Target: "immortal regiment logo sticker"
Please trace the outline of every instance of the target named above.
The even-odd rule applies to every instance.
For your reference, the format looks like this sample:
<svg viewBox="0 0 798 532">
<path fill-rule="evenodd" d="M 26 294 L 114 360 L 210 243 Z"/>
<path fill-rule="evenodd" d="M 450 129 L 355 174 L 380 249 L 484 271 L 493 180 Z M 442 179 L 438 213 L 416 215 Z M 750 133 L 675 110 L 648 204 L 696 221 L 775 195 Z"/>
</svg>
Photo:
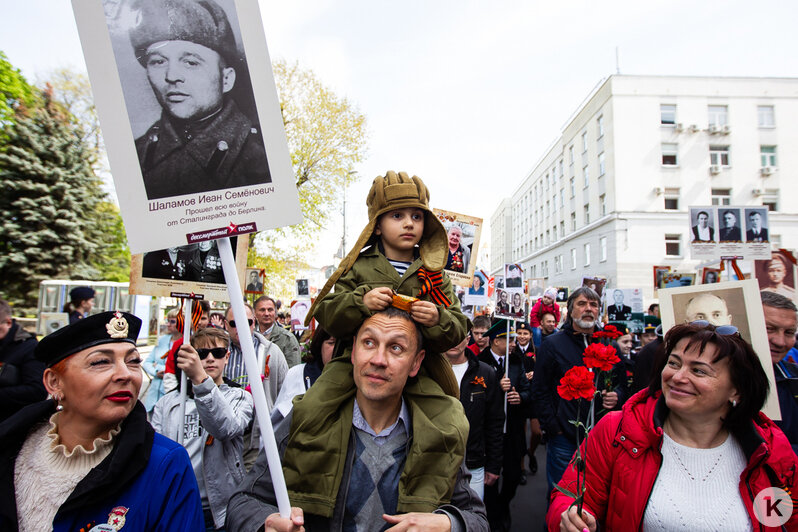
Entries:
<svg viewBox="0 0 798 532">
<path fill-rule="evenodd" d="M 755 497 L 753 507 L 756 518 L 762 524 L 767 527 L 779 527 L 783 525 L 788 521 L 792 514 L 794 506 L 793 500 L 787 492 L 782 489 L 774 487 L 769 487 L 760 491 Z"/>
</svg>

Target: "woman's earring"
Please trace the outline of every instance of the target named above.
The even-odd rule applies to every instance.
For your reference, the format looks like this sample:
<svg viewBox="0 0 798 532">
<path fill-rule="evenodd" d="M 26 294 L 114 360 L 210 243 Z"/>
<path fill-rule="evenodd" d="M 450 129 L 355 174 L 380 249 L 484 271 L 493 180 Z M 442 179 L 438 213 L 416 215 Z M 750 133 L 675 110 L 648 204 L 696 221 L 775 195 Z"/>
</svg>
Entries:
<svg viewBox="0 0 798 532">
<path fill-rule="evenodd" d="M 737 402 L 734 398 L 731 402 L 732 406 L 736 408 L 737 404 Z"/>
<path fill-rule="evenodd" d="M 56 410 L 59 412 L 64 410 L 64 406 L 61 403 L 61 402 L 63 398 L 59 395 L 60 396 L 54 396 L 53 399 L 55 400 L 56 404 Z"/>
</svg>

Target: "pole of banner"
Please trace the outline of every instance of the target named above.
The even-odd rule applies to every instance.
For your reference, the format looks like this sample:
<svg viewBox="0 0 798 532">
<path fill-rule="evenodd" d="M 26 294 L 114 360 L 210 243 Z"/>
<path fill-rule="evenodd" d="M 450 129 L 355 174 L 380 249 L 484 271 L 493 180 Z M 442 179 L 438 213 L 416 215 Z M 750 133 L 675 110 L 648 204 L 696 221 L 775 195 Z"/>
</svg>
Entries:
<svg viewBox="0 0 798 532">
<path fill-rule="evenodd" d="M 262 371 L 257 362 L 252 335 L 248 324 L 244 302 L 234 258 L 231 243 L 229 237 L 224 237 L 217 242 L 232 309 L 255 406 L 255 412 L 261 431 L 261 440 L 267 459 L 272 482 L 280 515 L 285 518 L 290 518 L 290 504 L 277 446 L 274 434 L 261 377 Z"/>
<path fill-rule="evenodd" d="M 187 376 L 185 371 L 181 371 L 180 386 L 180 397 L 179 412 L 180 428 L 177 442 L 183 446 L 185 429 L 185 414 L 187 398 Z M 189 345 L 192 322 L 191 318 L 192 300 L 183 298 L 182 301 L 184 315 L 183 316 L 184 328 L 183 335 L 183 345 Z"/>
<path fill-rule="evenodd" d="M 506 345 L 504 361 L 504 377 L 508 377 L 509 358 L 510 320 L 507 320 L 506 333 L 505 339 L 506 341 Z M 506 435 L 507 429 L 507 413 L 508 409 L 507 392 L 505 392 L 504 397 L 504 414 L 505 414 L 503 431 Z"/>
</svg>

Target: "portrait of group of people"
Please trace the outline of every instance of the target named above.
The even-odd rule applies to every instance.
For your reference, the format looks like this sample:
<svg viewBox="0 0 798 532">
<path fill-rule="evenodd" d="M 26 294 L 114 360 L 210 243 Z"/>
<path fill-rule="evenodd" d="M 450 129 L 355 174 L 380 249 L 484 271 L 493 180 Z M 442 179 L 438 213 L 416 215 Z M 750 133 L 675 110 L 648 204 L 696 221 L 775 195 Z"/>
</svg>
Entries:
<svg viewBox="0 0 798 532">
<path fill-rule="evenodd" d="M 494 314 L 497 316 L 523 320 L 527 314 L 527 304 L 525 291 L 524 274 L 522 267 L 516 264 L 505 264 L 502 287 L 496 289 L 496 304 Z"/>
<path fill-rule="evenodd" d="M 741 256 L 747 259 L 765 259 L 768 251 L 767 247 L 760 245 L 770 241 L 768 226 L 768 207 L 718 206 L 690 207 L 690 236 L 691 248 L 694 258 L 720 257 L 731 255 Z"/>
</svg>

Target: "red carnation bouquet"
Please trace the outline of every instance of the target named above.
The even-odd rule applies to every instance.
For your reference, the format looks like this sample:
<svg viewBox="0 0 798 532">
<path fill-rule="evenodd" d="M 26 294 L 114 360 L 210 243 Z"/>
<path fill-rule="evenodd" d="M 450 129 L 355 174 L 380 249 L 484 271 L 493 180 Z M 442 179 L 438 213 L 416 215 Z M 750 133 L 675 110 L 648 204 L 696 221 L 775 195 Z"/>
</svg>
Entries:
<svg viewBox="0 0 798 532">
<path fill-rule="evenodd" d="M 571 462 L 576 471 L 576 488 L 575 493 L 557 484 L 556 489 L 574 499 L 572 506 L 576 504 L 578 513 L 581 516 L 586 482 L 586 457 L 582 452 L 582 445 L 595 423 L 594 414 L 595 400 L 603 394 L 599 389 L 599 383 L 603 384 L 603 390 L 608 391 L 612 388 L 612 369 L 620 360 L 613 346 L 605 344 L 623 335 L 614 326 L 608 325 L 604 330 L 595 332 L 592 337 L 598 341 L 588 345 L 583 353 L 584 366 L 575 366 L 569 369 L 560 380 L 557 391 L 562 399 L 568 401 L 577 400 L 577 418 L 569 422 L 576 426 L 576 451 Z M 589 406 L 587 423 L 581 422 L 581 409 L 583 400 L 590 401 Z M 585 431 L 583 437 L 581 428 Z"/>
</svg>

